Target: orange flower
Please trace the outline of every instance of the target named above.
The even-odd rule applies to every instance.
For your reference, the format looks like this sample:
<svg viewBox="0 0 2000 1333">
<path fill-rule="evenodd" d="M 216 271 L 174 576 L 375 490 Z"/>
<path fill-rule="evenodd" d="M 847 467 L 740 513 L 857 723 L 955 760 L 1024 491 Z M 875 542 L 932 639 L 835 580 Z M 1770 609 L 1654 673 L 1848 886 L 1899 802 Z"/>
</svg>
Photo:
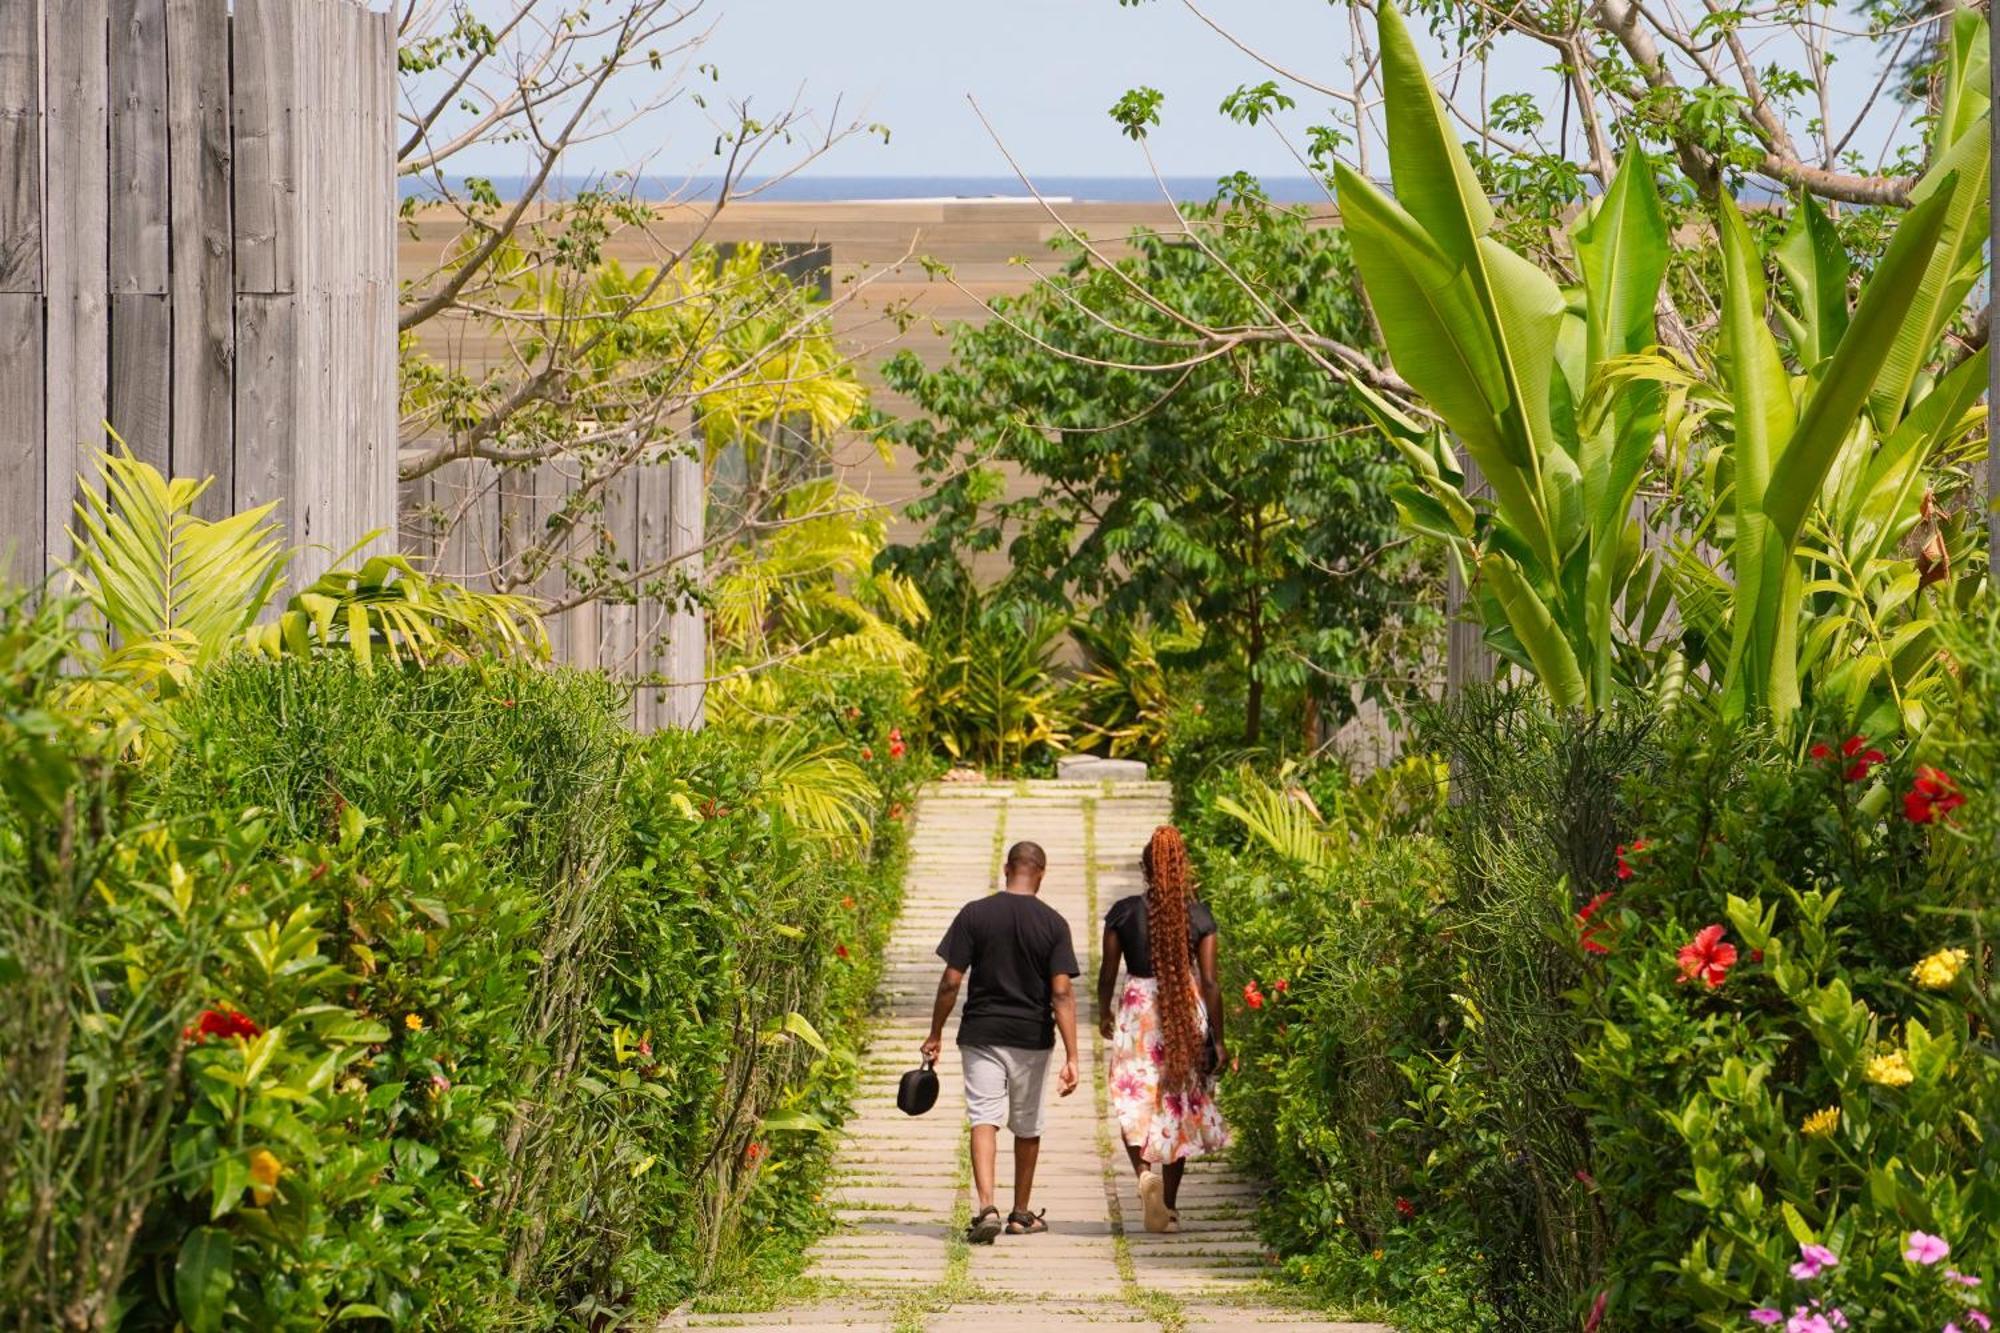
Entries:
<svg viewBox="0 0 2000 1333">
<path fill-rule="evenodd" d="M 260 1148 L 253 1153 L 250 1160 L 250 1189 L 254 1203 L 259 1207 L 268 1205 L 275 1196 L 277 1184 L 283 1172 L 283 1163 L 269 1150 Z"/>
</svg>

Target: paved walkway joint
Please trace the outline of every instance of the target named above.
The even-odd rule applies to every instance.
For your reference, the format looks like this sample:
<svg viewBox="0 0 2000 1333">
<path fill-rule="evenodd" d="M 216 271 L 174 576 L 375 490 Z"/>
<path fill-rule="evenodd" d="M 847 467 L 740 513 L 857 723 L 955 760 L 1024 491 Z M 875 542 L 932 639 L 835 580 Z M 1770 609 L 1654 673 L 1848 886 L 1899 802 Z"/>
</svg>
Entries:
<svg viewBox="0 0 2000 1333">
<path fill-rule="evenodd" d="M 1187 1333 L 1283 1327 L 1330 1333 L 1390 1333 L 1383 1325 L 1330 1322 L 1291 1305 L 1268 1279 L 1268 1257 L 1251 1224 L 1257 1186 L 1221 1159 L 1193 1163 L 1182 1188 L 1180 1234 L 1155 1236 L 1124 1222 L 1141 1216 L 1133 1176 L 1106 1110 L 1103 1043 L 1096 1037 L 1095 968 L 1103 912 L 1118 898 L 1141 890 L 1139 853 L 1154 827 L 1170 818 L 1170 789 L 1154 782 L 1030 781 L 931 785 L 917 804 L 903 911 L 888 947 L 877 1021 L 831 1185 L 840 1224 L 812 1249 L 796 1304 L 756 1314 L 692 1314 L 673 1321 L 676 1327 L 955 1333 L 1121 1326 Z M 958 1238 L 970 1205 L 959 1069 L 948 1035 L 938 1107 L 924 1117 L 904 1117 L 894 1106 L 895 1086 L 925 1036 L 939 967 L 933 948 L 963 902 L 998 887 L 1001 849 L 1022 838 L 1042 844 L 1050 860 L 1041 896 L 1068 919 L 1086 973 L 1078 981 L 1082 1087 L 1068 1099 L 1051 1098 L 1032 1206 L 1048 1210 L 1049 1233 L 970 1248 Z M 997 1202 L 1004 1213 L 1014 1206 L 1008 1138 L 1002 1134 Z"/>
</svg>

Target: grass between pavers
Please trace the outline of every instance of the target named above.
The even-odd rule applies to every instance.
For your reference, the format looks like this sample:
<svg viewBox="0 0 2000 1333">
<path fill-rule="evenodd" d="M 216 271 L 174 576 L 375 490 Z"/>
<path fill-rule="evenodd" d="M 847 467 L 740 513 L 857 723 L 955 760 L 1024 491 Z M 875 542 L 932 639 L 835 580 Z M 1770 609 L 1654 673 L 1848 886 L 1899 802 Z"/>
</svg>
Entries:
<svg viewBox="0 0 2000 1333">
<path fill-rule="evenodd" d="M 891 1324 L 892 1333 L 922 1333 L 926 1315 L 943 1312 L 952 1305 L 977 1299 L 980 1293 L 970 1277 L 970 1246 L 965 1236 L 971 1219 L 968 1193 L 971 1179 L 969 1143 L 962 1137 L 957 1154 L 954 1187 L 955 1202 L 948 1230 L 945 1273 L 936 1283 L 901 1294 L 896 1303 Z"/>
<path fill-rule="evenodd" d="M 1090 1038 L 1093 1044 L 1093 1094 L 1097 1127 L 1096 1137 L 1113 1245 L 1113 1256 L 1124 1302 L 1167 1333 L 1181 1333 L 1187 1326 L 1186 1312 L 1172 1293 L 1145 1288 L 1138 1282 L 1117 1187 L 1117 1173 L 1126 1168 L 1122 1144 L 1115 1142 L 1112 1134 L 1104 1040 L 1097 1022 L 1090 1023 Z M 1093 985 L 1099 962 L 1099 935 L 1095 925 L 1099 918 L 1098 856 L 1096 830 L 1097 799 L 1086 799 L 1081 803 L 1085 853 L 1085 891 L 1087 908 L 1085 982 Z"/>
</svg>

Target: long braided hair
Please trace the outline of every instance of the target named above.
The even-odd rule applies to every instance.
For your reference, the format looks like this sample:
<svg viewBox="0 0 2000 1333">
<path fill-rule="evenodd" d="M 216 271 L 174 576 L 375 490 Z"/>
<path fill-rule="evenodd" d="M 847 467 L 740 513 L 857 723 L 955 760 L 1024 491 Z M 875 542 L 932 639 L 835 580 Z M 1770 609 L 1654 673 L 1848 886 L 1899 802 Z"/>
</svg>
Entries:
<svg viewBox="0 0 2000 1333">
<path fill-rule="evenodd" d="M 1194 886 L 1186 848 L 1179 831 L 1171 826 L 1157 826 L 1141 858 L 1147 885 L 1146 902 L 1149 939 L 1165 1053 L 1161 1092 L 1181 1092 L 1193 1088 L 1200 1076 L 1200 1055 L 1205 1036 L 1198 1025 L 1188 909 Z"/>
</svg>

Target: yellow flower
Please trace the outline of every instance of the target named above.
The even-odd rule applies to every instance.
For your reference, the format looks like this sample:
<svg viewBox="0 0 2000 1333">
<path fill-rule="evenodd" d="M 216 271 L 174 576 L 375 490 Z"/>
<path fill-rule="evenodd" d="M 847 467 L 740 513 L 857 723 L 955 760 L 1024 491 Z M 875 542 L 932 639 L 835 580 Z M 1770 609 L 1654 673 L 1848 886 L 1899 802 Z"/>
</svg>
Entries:
<svg viewBox="0 0 2000 1333">
<path fill-rule="evenodd" d="M 1808 1137 L 1830 1138 L 1839 1126 L 1841 1114 L 1839 1106 L 1830 1106 L 1807 1116 L 1800 1126 L 1800 1133 Z"/>
<path fill-rule="evenodd" d="M 1911 977 L 1922 988 L 1941 991 L 1951 986 L 1970 957 L 1965 949 L 1947 948 L 1938 950 L 1917 963 L 1911 971 Z"/>
<path fill-rule="evenodd" d="M 1914 1081 L 1914 1074 L 1905 1051 L 1897 1049 L 1886 1054 L 1872 1058 L 1867 1065 L 1865 1077 L 1870 1082 L 1889 1087 L 1906 1087 Z"/>
<path fill-rule="evenodd" d="M 253 1200 L 259 1206 L 267 1205 L 275 1195 L 277 1183 L 283 1171 L 283 1163 L 269 1150 L 260 1148 L 253 1153 L 250 1160 L 250 1188 Z"/>
<path fill-rule="evenodd" d="M 1385 1256 L 1384 1250 L 1378 1248 L 1372 1251 L 1371 1258 L 1375 1261 L 1380 1262 Z"/>
<path fill-rule="evenodd" d="M 411 1032 L 422 1032 L 425 1026 L 424 1020 L 419 1014 L 412 1012 L 406 1014 L 404 1021 L 405 1027 Z"/>
</svg>

